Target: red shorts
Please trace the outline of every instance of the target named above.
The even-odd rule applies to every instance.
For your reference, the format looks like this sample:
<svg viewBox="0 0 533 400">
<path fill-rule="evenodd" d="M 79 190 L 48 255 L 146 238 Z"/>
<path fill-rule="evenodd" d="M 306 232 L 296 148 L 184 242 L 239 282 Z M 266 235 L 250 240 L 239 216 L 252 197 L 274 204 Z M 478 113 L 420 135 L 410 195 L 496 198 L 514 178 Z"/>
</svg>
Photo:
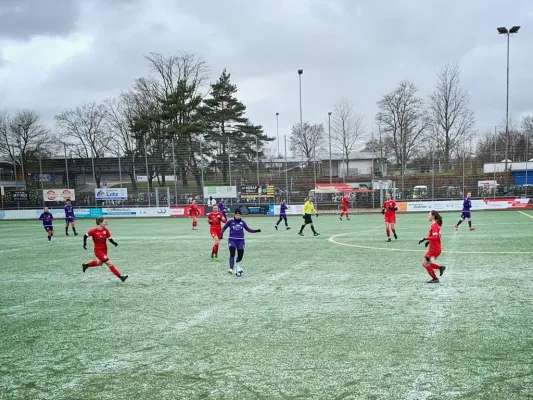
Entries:
<svg viewBox="0 0 533 400">
<path fill-rule="evenodd" d="M 210 229 L 210 234 L 213 238 L 214 237 L 220 238 L 221 234 L 221 229 L 217 230 L 218 229 Z"/>
<path fill-rule="evenodd" d="M 395 214 L 393 214 L 389 215 L 385 214 L 385 222 L 388 223 L 396 223 L 396 218 Z"/>
<path fill-rule="evenodd" d="M 434 261 L 440 256 L 441 252 L 441 250 L 433 250 L 431 249 L 426 252 L 424 257 L 429 261 Z"/>
<path fill-rule="evenodd" d="M 110 259 L 107 256 L 107 251 L 97 250 L 95 250 L 94 253 L 96 257 L 99 261 L 106 262 Z"/>
<path fill-rule="evenodd" d="M 348 210 L 348 207 L 344 207 L 344 205 L 342 211 L 345 212 L 349 211 Z"/>
</svg>

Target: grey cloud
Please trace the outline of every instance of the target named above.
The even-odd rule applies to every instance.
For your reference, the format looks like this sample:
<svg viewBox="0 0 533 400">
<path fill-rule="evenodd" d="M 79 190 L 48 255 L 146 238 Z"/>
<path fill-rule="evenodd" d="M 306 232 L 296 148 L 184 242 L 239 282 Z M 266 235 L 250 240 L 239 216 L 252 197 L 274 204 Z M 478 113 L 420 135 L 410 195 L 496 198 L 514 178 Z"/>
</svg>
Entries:
<svg viewBox="0 0 533 400">
<path fill-rule="evenodd" d="M 366 117 L 366 125 L 370 128 L 378 100 L 404 79 L 413 80 L 419 88 L 421 96 L 426 97 L 431 91 L 438 68 L 446 62 L 459 62 L 462 70 L 462 85 L 470 92 L 479 127 L 500 124 L 505 110 L 505 38 L 497 36 L 496 27 L 507 24 L 524 25 L 520 33 L 511 39 L 511 85 L 510 110 L 517 117 L 531 110 L 533 79 L 529 73 L 532 57 L 528 47 L 533 38 L 533 5 L 529 0 L 515 0 L 510 7 L 500 0 L 431 2 L 423 0 L 384 1 L 360 0 L 214 0 L 165 2 L 166 6 L 157 9 L 158 2 L 140 0 L 105 2 L 87 2 L 75 28 L 64 25 L 64 32 L 77 31 L 90 34 L 94 40 L 90 51 L 78 54 L 54 69 L 44 85 L 35 89 L 41 96 L 52 97 L 59 108 L 72 107 L 83 101 L 98 100 L 130 88 L 134 79 L 149 73 L 144 55 L 152 51 L 168 54 L 180 51 L 191 51 L 202 57 L 210 64 L 214 81 L 225 67 L 240 87 L 248 108 L 248 112 L 253 121 L 264 125 L 268 134 L 275 135 L 275 112 L 280 112 L 280 130 L 285 134 L 299 117 L 297 68 L 304 68 L 303 85 L 304 119 L 322 122 L 341 96 L 349 98 Z M 69 10 L 56 14 L 58 20 L 67 20 Z M 145 21 L 145 15 L 157 12 L 151 20 Z"/>
<path fill-rule="evenodd" d="M 63 35 L 67 35 L 75 29 L 77 20 L 79 16 L 81 3 L 77 0 L 49 0 L 45 1 L 37 0 L 3 0 L 0 4 L 0 38 L 6 38 L 18 40 L 26 40 L 36 35 L 44 35 L 48 36 Z"/>
</svg>

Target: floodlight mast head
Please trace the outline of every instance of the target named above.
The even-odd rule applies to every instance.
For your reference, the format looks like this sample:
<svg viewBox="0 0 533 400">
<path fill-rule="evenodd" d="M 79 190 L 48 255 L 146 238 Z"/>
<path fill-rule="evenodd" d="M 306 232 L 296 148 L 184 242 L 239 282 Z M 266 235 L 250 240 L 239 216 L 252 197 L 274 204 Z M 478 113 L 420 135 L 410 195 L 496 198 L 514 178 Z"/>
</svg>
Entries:
<svg viewBox="0 0 533 400">
<path fill-rule="evenodd" d="M 518 31 L 520 28 L 520 26 L 513 26 L 509 31 L 509 33 L 513 34 L 518 32 Z"/>
<path fill-rule="evenodd" d="M 303 69 L 299 69 L 298 72 L 299 75 L 302 75 L 303 73 Z"/>
<path fill-rule="evenodd" d="M 508 32 L 507 28 L 503 27 L 498 27 L 500 28 L 497 28 L 499 34 L 508 34 Z"/>
</svg>

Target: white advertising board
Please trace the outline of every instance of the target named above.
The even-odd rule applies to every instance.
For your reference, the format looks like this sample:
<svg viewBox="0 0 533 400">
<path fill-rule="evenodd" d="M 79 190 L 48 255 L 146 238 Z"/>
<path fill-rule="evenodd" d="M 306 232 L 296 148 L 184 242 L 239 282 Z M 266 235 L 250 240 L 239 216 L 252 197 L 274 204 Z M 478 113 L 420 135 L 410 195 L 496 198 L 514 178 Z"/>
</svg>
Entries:
<svg viewBox="0 0 533 400">
<path fill-rule="evenodd" d="M 287 212 L 286 210 L 287 215 L 303 215 L 303 205 L 299 204 L 297 205 L 288 205 Z M 280 211 L 280 205 L 270 205 L 268 213 L 268 215 L 279 215 Z"/>
<path fill-rule="evenodd" d="M 118 188 L 114 189 L 104 188 L 95 188 L 95 194 L 96 200 L 128 200 L 128 195 L 127 188 Z"/>
<path fill-rule="evenodd" d="M 43 192 L 43 197 L 45 201 L 50 202 L 63 202 L 68 199 L 75 202 L 75 189 L 44 189 Z"/>
<path fill-rule="evenodd" d="M 204 198 L 212 197 L 216 199 L 220 199 L 237 198 L 237 190 L 236 186 L 203 186 L 203 192 Z"/>
</svg>

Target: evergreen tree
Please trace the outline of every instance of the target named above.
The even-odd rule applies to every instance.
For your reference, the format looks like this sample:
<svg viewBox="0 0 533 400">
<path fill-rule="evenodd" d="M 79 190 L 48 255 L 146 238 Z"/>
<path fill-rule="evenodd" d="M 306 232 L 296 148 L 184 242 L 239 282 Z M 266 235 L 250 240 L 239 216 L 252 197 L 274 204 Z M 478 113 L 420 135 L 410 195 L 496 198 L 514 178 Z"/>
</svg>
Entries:
<svg viewBox="0 0 533 400">
<path fill-rule="evenodd" d="M 238 87 L 230 82 L 230 75 L 224 70 L 217 82 L 211 85 L 211 98 L 204 100 L 204 106 L 202 110 L 203 117 L 208 129 L 207 139 L 212 142 L 210 149 L 213 155 L 221 169 L 223 182 L 231 184 L 228 174 L 230 163 L 247 166 L 250 168 L 258 153 L 260 159 L 263 155 L 263 142 L 275 140 L 264 135 L 262 126 L 252 124 L 245 116 L 246 106 L 235 97 Z"/>
</svg>

